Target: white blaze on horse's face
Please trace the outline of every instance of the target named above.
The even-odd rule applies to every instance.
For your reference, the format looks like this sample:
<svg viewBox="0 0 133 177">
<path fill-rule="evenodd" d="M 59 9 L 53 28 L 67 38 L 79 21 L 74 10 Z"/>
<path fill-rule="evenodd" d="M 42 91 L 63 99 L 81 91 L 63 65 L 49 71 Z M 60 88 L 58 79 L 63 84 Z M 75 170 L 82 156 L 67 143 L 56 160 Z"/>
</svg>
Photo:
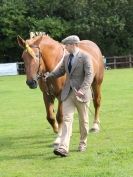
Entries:
<svg viewBox="0 0 133 177">
<path fill-rule="evenodd" d="M 36 88 L 37 86 L 37 74 L 39 70 L 39 51 L 36 47 L 34 50 L 32 48 L 32 56 L 26 49 L 23 53 L 22 57 L 24 61 L 25 67 L 26 72 L 27 80 L 26 82 L 29 87 L 32 88 Z"/>
</svg>

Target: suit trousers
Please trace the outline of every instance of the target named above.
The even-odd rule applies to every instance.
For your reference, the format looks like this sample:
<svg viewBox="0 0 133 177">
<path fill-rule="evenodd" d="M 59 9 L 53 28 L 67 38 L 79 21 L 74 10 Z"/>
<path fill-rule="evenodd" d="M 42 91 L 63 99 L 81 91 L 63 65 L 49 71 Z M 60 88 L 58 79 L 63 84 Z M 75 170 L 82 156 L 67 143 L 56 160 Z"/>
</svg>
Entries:
<svg viewBox="0 0 133 177">
<path fill-rule="evenodd" d="M 59 148 L 63 148 L 64 149 L 68 152 L 69 151 L 69 147 L 70 139 L 72 132 L 73 116 L 74 116 L 75 108 L 77 108 L 79 119 L 80 138 L 79 146 L 83 146 L 86 147 L 87 145 L 87 137 L 89 128 L 88 113 L 88 107 L 90 102 L 85 103 L 83 102 L 78 101 L 75 95 L 74 91 L 71 90 L 66 100 L 64 101 L 63 102 L 63 121 L 62 132 L 60 141 Z"/>
</svg>

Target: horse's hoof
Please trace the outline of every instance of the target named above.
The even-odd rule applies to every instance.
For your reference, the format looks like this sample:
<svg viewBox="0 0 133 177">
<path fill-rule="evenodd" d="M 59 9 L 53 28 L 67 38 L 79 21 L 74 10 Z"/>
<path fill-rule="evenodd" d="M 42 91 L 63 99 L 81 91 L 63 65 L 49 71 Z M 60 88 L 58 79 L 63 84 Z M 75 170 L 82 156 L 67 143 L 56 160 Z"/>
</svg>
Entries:
<svg viewBox="0 0 133 177">
<path fill-rule="evenodd" d="M 99 124 L 98 123 L 94 123 L 93 126 L 89 131 L 89 132 L 94 133 L 98 133 L 100 131 Z"/>
<path fill-rule="evenodd" d="M 101 130 L 99 129 L 91 128 L 89 131 L 91 133 L 97 133 Z"/>
</svg>

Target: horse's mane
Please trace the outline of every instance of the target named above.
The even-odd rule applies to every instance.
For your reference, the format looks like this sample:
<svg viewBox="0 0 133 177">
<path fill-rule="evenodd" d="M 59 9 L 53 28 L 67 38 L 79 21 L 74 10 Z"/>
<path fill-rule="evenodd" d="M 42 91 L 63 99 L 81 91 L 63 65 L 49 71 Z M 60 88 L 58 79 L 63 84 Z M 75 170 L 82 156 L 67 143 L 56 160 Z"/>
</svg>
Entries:
<svg viewBox="0 0 133 177">
<path fill-rule="evenodd" d="M 30 32 L 30 38 L 25 41 L 30 45 L 34 45 L 37 44 L 35 45 L 39 44 L 42 39 L 43 36 L 47 36 L 45 32 Z"/>
<path fill-rule="evenodd" d="M 42 36 L 47 34 L 44 32 L 30 32 L 30 39 L 31 39 L 37 36 Z"/>
<path fill-rule="evenodd" d="M 52 42 L 59 42 L 57 41 L 56 41 L 47 34 L 44 32 L 30 32 L 30 39 L 26 40 L 27 41 L 29 45 L 34 45 L 35 43 L 35 45 L 39 44 L 42 39 L 46 39 L 45 40 L 47 39 L 51 41 Z"/>
</svg>

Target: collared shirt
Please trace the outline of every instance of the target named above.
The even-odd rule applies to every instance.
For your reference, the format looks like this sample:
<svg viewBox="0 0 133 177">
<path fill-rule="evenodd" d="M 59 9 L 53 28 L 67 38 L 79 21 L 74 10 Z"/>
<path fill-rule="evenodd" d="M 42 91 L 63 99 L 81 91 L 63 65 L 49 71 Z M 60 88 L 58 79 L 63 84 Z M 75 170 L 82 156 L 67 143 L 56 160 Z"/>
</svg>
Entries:
<svg viewBox="0 0 133 177">
<path fill-rule="evenodd" d="M 77 54 L 79 53 L 79 48 L 77 48 L 75 52 L 73 54 L 74 56 L 72 60 L 72 65 L 75 63 Z M 69 61 L 68 62 L 69 64 Z"/>
</svg>

